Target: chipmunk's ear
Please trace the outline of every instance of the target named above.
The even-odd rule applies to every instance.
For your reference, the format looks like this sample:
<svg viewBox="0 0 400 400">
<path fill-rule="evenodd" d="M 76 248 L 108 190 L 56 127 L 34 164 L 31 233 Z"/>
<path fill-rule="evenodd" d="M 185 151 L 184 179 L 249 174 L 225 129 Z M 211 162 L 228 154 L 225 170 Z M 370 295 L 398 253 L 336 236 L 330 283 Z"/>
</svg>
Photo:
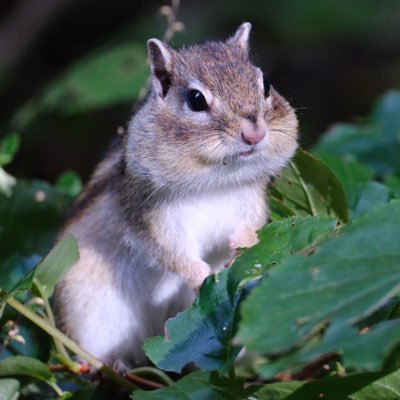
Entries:
<svg viewBox="0 0 400 400">
<path fill-rule="evenodd" d="M 240 25 L 237 29 L 235 33 L 228 41 L 230 43 L 237 46 L 247 53 L 248 53 L 249 47 L 248 43 L 249 35 L 251 29 L 251 25 L 249 22 L 245 22 Z"/>
<path fill-rule="evenodd" d="M 171 72 L 172 56 L 174 51 L 158 39 L 149 39 L 147 42 L 148 53 L 150 62 L 152 78 L 153 85 L 155 90 L 161 97 L 165 97 L 168 91 L 171 84 Z"/>
</svg>

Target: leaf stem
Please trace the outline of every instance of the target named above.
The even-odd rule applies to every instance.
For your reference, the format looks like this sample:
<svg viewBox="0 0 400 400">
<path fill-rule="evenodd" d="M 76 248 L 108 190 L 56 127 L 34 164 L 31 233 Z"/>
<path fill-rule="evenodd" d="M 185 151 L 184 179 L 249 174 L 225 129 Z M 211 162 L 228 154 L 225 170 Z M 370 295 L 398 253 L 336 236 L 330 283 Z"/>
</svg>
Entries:
<svg viewBox="0 0 400 400">
<path fill-rule="evenodd" d="M 63 390 L 59 387 L 56 383 L 49 380 L 45 382 L 56 392 L 59 397 L 63 396 L 64 394 Z"/>
<path fill-rule="evenodd" d="M 7 299 L 7 304 L 16 310 L 50 335 L 60 341 L 60 342 L 74 353 L 78 355 L 90 364 L 96 369 L 100 371 L 105 375 L 117 383 L 131 390 L 139 388 L 131 382 L 120 375 L 113 369 L 84 350 L 76 343 L 59 330 L 37 315 L 17 300 L 11 297 L 12 298 Z"/>
<path fill-rule="evenodd" d="M 167 385 L 169 386 L 173 384 L 174 384 L 174 382 L 167 374 L 160 370 L 156 368 L 150 367 L 139 367 L 129 371 L 130 374 L 139 375 L 146 374 L 154 376 L 158 378 Z"/>
<path fill-rule="evenodd" d="M 311 212 L 313 216 L 317 216 L 318 214 L 314 201 L 311 194 L 308 189 L 306 184 L 302 178 L 300 172 L 297 167 L 293 161 L 290 161 L 290 165 L 291 167 L 295 172 L 302 188 L 304 192 L 311 211 Z"/>
<path fill-rule="evenodd" d="M 57 356 L 58 359 L 71 370 L 76 373 L 79 371 L 79 364 L 73 361 L 70 357 L 66 349 L 60 340 L 53 336 L 52 337 L 56 349 L 59 354 Z M 33 281 L 35 287 L 44 303 L 44 305 L 48 320 L 52 327 L 56 327 L 54 315 L 50 306 L 48 299 L 44 294 L 41 286 L 37 279 L 34 278 Z"/>
</svg>

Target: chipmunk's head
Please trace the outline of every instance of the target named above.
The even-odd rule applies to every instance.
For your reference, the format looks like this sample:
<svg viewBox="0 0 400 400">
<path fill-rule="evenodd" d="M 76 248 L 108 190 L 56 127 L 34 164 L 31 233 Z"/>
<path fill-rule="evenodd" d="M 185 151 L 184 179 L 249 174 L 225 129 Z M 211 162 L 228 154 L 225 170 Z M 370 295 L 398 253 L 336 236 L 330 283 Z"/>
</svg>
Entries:
<svg viewBox="0 0 400 400">
<path fill-rule="evenodd" d="M 131 122 L 131 145 L 127 148 L 135 152 L 143 171 L 158 185 L 179 184 L 201 188 L 231 184 L 238 184 L 265 179 L 277 173 L 293 155 L 297 145 L 297 120 L 293 109 L 272 87 L 259 68 L 253 65 L 249 58 L 248 40 L 251 27 L 250 23 L 243 23 L 231 38 L 224 42 L 213 41 L 175 51 L 157 39 L 149 39 L 148 44 L 152 83 L 152 94 L 146 105 Z"/>
</svg>

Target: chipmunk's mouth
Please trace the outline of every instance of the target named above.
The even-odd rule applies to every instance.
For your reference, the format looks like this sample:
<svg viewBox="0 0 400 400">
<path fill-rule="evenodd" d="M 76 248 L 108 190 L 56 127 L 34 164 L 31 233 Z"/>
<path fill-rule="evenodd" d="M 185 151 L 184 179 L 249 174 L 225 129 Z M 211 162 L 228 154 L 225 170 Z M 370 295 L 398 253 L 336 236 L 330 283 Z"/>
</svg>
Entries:
<svg viewBox="0 0 400 400">
<path fill-rule="evenodd" d="M 223 165 L 227 165 L 232 163 L 234 164 L 238 162 L 240 163 L 241 165 L 240 160 L 249 159 L 253 158 L 257 152 L 257 150 L 255 146 L 253 146 L 248 150 L 234 153 L 234 154 L 224 157 L 223 161 Z"/>
<path fill-rule="evenodd" d="M 250 156 L 255 153 L 255 148 L 253 147 L 252 146 L 249 150 L 242 152 L 239 153 L 239 156 L 242 157 L 246 158 Z"/>
</svg>

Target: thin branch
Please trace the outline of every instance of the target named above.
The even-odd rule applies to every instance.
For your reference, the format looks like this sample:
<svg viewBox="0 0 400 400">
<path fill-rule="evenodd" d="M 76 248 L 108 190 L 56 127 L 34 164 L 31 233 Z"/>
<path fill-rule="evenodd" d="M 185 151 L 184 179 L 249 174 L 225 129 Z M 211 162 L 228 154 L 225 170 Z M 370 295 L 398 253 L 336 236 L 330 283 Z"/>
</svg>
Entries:
<svg viewBox="0 0 400 400">
<path fill-rule="evenodd" d="M 130 374 L 139 375 L 145 374 L 148 375 L 157 377 L 159 379 L 164 382 L 167 386 L 174 384 L 174 382 L 167 374 L 160 370 L 156 368 L 150 367 L 139 367 L 134 369 L 129 372 Z"/>
<path fill-rule="evenodd" d="M 96 369 L 103 373 L 106 376 L 122 386 L 132 390 L 139 388 L 131 382 L 120 375 L 110 367 L 87 352 L 58 329 L 52 326 L 42 318 L 37 315 L 28 308 L 14 298 L 9 298 L 6 303 L 9 305 L 42 329 L 50 335 L 54 337 L 61 342 L 74 353 L 78 355 L 84 359 Z"/>
<path fill-rule="evenodd" d="M 139 385 L 145 386 L 153 389 L 157 389 L 165 387 L 165 385 L 160 383 L 149 380 L 130 373 L 127 373 L 126 376 L 128 379 L 135 383 Z"/>
<path fill-rule="evenodd" d="M 57 353 L 58 351 L 57 357 L 61 362 L 74 372 L 79 372 L 79 363 L 73 361 L 70 357 L 67 351 L 61 341 L 54 336 L 52 336 Z M 35 279 L 34 280 L 35 287 L 44 303 L 46 313 L 49 324 L 55 328 L 56 327 L 55 320 L 54 316 L 47 297 L 44 294 L 41 286 L 39 282 Z"/>
</svg>

